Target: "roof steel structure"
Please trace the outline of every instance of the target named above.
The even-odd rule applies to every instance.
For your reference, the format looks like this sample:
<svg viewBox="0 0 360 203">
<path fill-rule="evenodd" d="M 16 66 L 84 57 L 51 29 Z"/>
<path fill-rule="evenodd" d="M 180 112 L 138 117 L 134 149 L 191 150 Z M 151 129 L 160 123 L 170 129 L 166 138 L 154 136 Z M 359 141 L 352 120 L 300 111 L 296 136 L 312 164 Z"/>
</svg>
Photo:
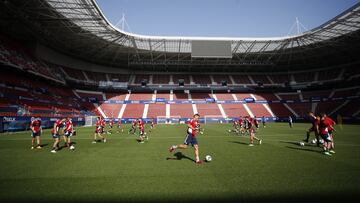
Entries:
<svg viewBox="0 0 360 203">
<path fill-rule="evenodd" d="M 266 38 L 220 37 L 192 37 L 170 36 L 151 36 L 139 35 L 121 30 L 111 24 L 106 18 L 100 9 L 95 0 L 29 0 L 25 1 L 15 0 L 4 5 L 22 19 L 38 33 L 38 40 L 47 44 L 56 49 L 85 60 L 116 67 L 142 67 L 142 70 L 166 70 L 170 66 L 179 67 L 213 66 L 222 67 L 261 66 L 272 66 L 283 63 L 288 63 L 289 60 L 305 60 L 322 47 L 329 47 L 337 51 L 337 47 L 345 47 L 343 37 L 359 39 L 360 21 L 360 2 L 329 21 L 320 26 L 301 34 L 291 36 Z M 228 59 L 220 58 L 191 58 L 191 44 L 192 40 L 218 40 L 231 41 L 232 58 Z"/>
</svg>

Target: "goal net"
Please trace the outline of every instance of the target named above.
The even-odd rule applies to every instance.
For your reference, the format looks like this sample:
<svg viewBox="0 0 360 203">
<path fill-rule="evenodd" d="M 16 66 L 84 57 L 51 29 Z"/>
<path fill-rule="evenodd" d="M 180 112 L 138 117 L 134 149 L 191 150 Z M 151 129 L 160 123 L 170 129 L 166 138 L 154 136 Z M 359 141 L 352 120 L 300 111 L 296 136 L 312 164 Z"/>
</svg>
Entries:
<svg viewBox="0 0 360 203">
<path fill-rule="evenodd" d="M 155 123 L 160 124 L 179 124 L 181 120 L 181 116 L 172 116 L 168 117 L 164 116 L 157 116 L 157 122 Z"/>
<path fill-rule="evenodd" d="M 96 120 L 97 116 L 86 116 L 85 119 L 85 126 L 92 126 L 96 124 Z"/>
<path fill-rule="evenodd" d="M 226 119 L 221 115 L 205 115 L 204 118 L 204 122 L 205 124 L 218 123 L 228 123 L 227 119 Z"/>
</svg>

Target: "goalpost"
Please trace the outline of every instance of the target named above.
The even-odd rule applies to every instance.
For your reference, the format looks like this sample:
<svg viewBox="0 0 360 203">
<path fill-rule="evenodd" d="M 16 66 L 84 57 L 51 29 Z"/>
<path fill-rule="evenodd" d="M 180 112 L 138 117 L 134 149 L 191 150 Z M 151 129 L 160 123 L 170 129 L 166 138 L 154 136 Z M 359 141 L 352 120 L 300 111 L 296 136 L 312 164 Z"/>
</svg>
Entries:
<svg viewBox="0 0 360 203">
<path fill-rule="evenodd" d="M 228 120 L 221 115 L 205 115 L 204 118 L 204 122 L 205 124 L 216 123 L 228 123 Z"/>
<path fill-rule="evenodd" d="M 168 117 L 164 116 L 157 116 L 157 118 L 156 123 L 159 124 L 179 124 L 181 120 L 181 116 L 177 115 L 178 116 L 172 116 Z"/>
<path fill-rule="evenodd" d="M 85 116 L 85 126 L 92 126 L 96 124 L 96 120 L 97 116 Z"/>
</svg>

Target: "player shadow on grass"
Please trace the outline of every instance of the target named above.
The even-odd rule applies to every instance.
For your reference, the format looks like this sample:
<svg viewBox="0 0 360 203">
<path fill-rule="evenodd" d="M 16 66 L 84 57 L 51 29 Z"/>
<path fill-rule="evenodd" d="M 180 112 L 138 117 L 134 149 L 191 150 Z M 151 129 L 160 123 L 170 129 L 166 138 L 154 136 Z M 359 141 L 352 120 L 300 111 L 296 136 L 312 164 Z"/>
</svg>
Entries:
<svg viewBox="0 0 360 203">
<path fill-rule="evenodd" d="M 249 143 L 237 141 L 229 141 L 229 142 L 237 144 L 248 145 L 249 145 Z"/>
<path fill-rule="evenodd" d="M 296 145 L 297 147 L 290 146 L 286 146 L 287 148 L 299 150 L 314 152 L 321 153 L 323 152 L 320 150 L 310 149 L 305 147 L 313 147 L 320 148 L 314 145 L 311 145 L 307 144 L 304 146 L 299 146 L 299 142 L 291 141 L 281 141 L 279 142 L 289 144 Z"/>
<path fill-rule="evenodd" d="M 47 143 L 45 144 L 40 144 L 40 148 L 41 146 L 42 148 L 48 146 L 46 145 L 50 145 Z"/>
<path fill-rule="evenodd" d="M 64 148 L 68 148 L 68 146 L 63 145 L 61 146 L 56 150 L 58 151 L 62 150 Z M 70 142 L 70 146 L 73 145 L 77 144 L 75 143 L 77 142 Z"/>
<path fill-rule="evenodd" d="M 166 160 L 176 160 L 187 159 L 192 161 L 195 162 L 195 160 L 185 155 L 181 152 L 177 152 L 174 154 L 175 158 L 171 158 L 171 157 L 166 158 Z"/>
<path fill-rule="evenodd" d="M 300 147 L 302 148 L 298 147 L 286 146 L 287 148 L 292 149 L 306 151 L 319 153 L 323 153 L 323 152 L 319 147 L 320 150 L 311 149 Z"/>
<path fill-rule="evenodd" d="M 279 141 L 282 143 L 292 144 L 298 146 L 299 146 L 299 142 L 293 141 Z M 305 147 L 318 147 L 318 146 L 306 143 L 304 143 L 305 145 Z"/>
</svg>

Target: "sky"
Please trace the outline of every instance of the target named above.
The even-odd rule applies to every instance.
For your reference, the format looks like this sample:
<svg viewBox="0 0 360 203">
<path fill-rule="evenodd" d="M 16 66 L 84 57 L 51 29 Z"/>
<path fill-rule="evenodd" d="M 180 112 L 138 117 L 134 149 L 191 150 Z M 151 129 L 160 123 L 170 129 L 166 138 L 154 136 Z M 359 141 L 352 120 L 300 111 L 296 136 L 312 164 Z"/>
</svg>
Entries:
<svg viewBox="0 0 360 203">
<path fill-rule="evenodd" d="M 121 24 L 119 23 L 124 13 L 127 25 L 124 24 L 125 31 L 143 35 L 170 36 L 192 36 L 215 37 L 278 37 L 297 34 L 296 17 L 299 21 L 300 32 L 315 28 L 330 20 L 355 4 L 360 2 L 360 0 L 95 0 L 106 17 L 114 26 L 116 23 L 121 30 Z"/>
</svg>

